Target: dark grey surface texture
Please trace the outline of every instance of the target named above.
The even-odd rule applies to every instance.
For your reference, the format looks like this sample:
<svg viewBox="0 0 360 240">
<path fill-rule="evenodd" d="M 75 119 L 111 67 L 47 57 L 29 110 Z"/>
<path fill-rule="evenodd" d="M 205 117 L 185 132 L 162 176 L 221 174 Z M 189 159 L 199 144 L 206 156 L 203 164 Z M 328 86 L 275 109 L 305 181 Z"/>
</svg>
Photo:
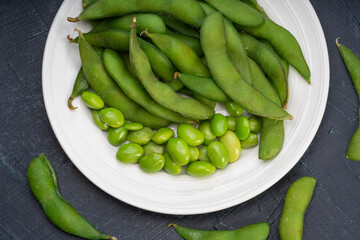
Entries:
<svg viewBox="0 0 360 240">
<path fill-rule="evenodd" d="M 341 43 L 350 47 L 360 58 L 360 0 L 312 0 L 311 2 L 320 20 L 327 40 L 330 62 L 330 89 L 326 111 L 320 127 L 312 143 L 297 165 L 282 179 L 272 187 L 258 196 L 244 203 L 225 210 L 203 215 L 176 216 L 153 213 L 126 204 L 108 195 L 94 185 L 77 170 L 60 146 L 54 134 L 45 111 L 41 82 L 42 59 L 46 38 L 53 19 L 62 2 L 61 0 L 42 1 L 38 0 L 0 0 L 0 179 L 0 239 L 53 239 L 80 239 L 61 231 L 49 222 L 27 185 L 26 168 L 32 158 L 43 152 L 50 159 L 57 174 L 61 192 L 68 201 L 103 232 L 111 234 L 121 239 L 180 239 L 173 229 L 166 226 L 171 222 L 198 228 L 229 230 L 260 221 L 268 221 L 271 226 L 270 239 L 279 239 L 277 230 L 286 190 L 295 179 L 307 175 L 312 176 L 318 179 L 313 198 L 305 216 L 303 239 L 354 240 L 360 239 L 360 163 L 353 162 L 345 158 L 347 145 L 358 124 L 358 101 L 354 88 L 336 47 L 335 42 L 336 37 L 342 37 Z"/>
</svg>

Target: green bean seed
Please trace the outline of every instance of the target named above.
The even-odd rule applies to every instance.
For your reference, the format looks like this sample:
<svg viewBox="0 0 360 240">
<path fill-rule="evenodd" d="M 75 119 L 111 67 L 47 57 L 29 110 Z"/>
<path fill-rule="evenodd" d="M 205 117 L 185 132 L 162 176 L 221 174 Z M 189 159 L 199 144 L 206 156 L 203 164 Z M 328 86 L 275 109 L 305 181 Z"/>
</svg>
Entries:
<svg viewBox="0 0 360 240">
<path fill-rule="evenodd" d="M 189 162 L 190 158 L 190 152 L 189 147 L 185 141 L 183 139 L 179 138 L 172 138 L 168 141 L 167 146 L 167 151 L 170 155 L 174 162 L 181 166 L 185 165 Z"/>
<path fill-rule="evenodd" d="M 250 130 L 251 132 L 258 133 L 260 132 L 262 125 L 262 121 L 261 117 L 256 116 L 252 116 L 249 118 Z"/>
<path fill-rule="evenodd" d="M 187 124 L 180 124 L 177 129 L 177 136 L 182 139 L 190 146 L 196 146 L 201 145 L 204 141 L 204 134 L 200 131 L 191 125 Z"/>
<path fill-rule="evenodd" d="M 99 96 L 95 93 L 88 91 L 84 91 L 81 95 L 82 100 L 84 104 L 88 107 L 92 109 L 101 109 L 104 107 L 104 103 L 100 96 Z"/>
<path fill-rule="evenodd" d="M 209 162 L 211 161 L 208 155 L 208 146 L 201 146 L 199 150 L 199 160 L 202 161 Z"/>
<path fill-rule="evenodd" d="M 131 131 L 128 135 L 128 140 L 131 142 L 136 143 L 140 145 L 144 145 L 150 142 L 154 134 L 154 133 L 152 129 L 148 127 L 144 127 L 143 129 L 136 131 Z"/>
<path fill-rule="evenodd" d="M 116 128 L 110 128 L 108 131 L 108 139 L 111 144 L 115 146 L 117 146 L 123 143 L 126 139 L 128 134 L 128 130 L 123 126 L 122 127 Z"/>
<path fill-rule="evenodd" d="M 139 167 L 145 172 L 150 173 L 154 173 L 159 171 L 164 167 L 165 163 L 165 159 L 163 155 L 158 153 L 151 153 L 147 155 L 146 155 L 140 159 L 139 163 Z"/>
<path fill-rule="evenodd" d="M 182 171 L 182 167 L 174 162 L 171 158 L 169 154 L 166 151 L 164 154 L 165 161 L 164 170 L 170 174 L 171 175 L 179 175 Z"/>
<path fill-rule="evenodd" d="M 279 229 L 280 240 L 301 240 L 303 233 L 303 227 L 304 215 L 307 208 L 311 200 L 316 183 L 316 179 L 311 177 L 306 176 L 296 180 L 289 188 L 286 194 L 285 199 L 283 210 L 280 220 Z"/>
<path fill-rule="evenodd" d="M 140 160 L 144 155 L 144 149 L 139 145 L 135 143 L 127 143 L 120 146 L 116 154 L 116 158 L 120 161 L 124 163 L 136 163 L 140 161 Z"/>
<path fill-rule="evenodd" d="M 199 160 L 200 153 L 198 148 L 193 146 L 191 146 L 189 147 L 190 153 L 190 158 L 189 163 L 194 162 L 198 160 Z"/>
<path fill-rule="evenodd" d="M 228 125 L 228 130 L 235 131 L 236 129 L 236 117 L 232 116 L 226 116 L 227 121 Z"/>
<path fill-rule="evenodd" d="M 100 113 L 100 117 L 102 121 L 106 123 L 110 126 L 114 128 L 116 128 L 121 127 L 124 123 L 124 117 L 120 110 L 113 108 L 109 107 L 111 108 L 106 108 L 101 110 Z"/>
<path fill-rule="evenodd" d="M 133 131 L 141 130 L 143 127 L 144 126 L 140 123 L 130 122 L 132 123 L 125 123 L 124 128 L 128 130 Z"/>
<path fill-rule="evenodd" d="M 239 140 L 244 140 L 248 138 L 250 133 L 250 122 L 248 118 L 244 116 L 239 116 L 236 121 L 236 134 Z"/>
<path fill-rule="evenodd" d="M 225 116 L 219 113 L 217 113 L 210 121 L 211 132 L 217 137 L 223 136 L 222 135 L 226 132 L 228 127 L 227 124 L 227 120 Z"/>
<path fill-rule="evenodd" d="M 216 167 L 209 162 L 201 161 L 197 161 L 192 163 L 191 163 L 187 166 L 186 170 L 187 174 L 188 174 L 194 177 L 204 177 L 212 175 L 216 170 Z"/>
<path fill-rule="evenodd" d="M 216 137 L 211 130 L 211 128 L 210 121 L 205 121 L 201 123 L 200 124 L 198 128 L 204 135 L 204 144 L 207 145 L 211 142 L 216 139 Z"/>
<path fill-rule="evenodd" d="M 155 134 L 153 135 L 152 140 L 154 142 L 157 144 L 164 144 L 174 135 L 174 131 L 172 129 L 168 128 L 159 128 L 161 129 L 157 130 Z"/>
<path fill-rule="evenodd" d="M 236 161 L 239 159 L 241 152 L 241 146 L 240 141 L 237 137 L 235 133 L 231 131 L 227 131 L 224 135 L 219 138 L 219 141 L 225 145 L 228 151 L 229 155 L 229 162 L 231 163 Z"/>
<path fill-rule="evenodd" d="M 110 126 L 106 123 L 101 120 L 100 117 L 100 110 L 94 110 L 92 116 L 93 114 L 93 119 L 95 123 L 97 126 L 98 127 L 102 130 L 108 130 Z"/>
<path fill-rule="evenodd" d="M 250 132 L 249 136 L 244 140 L 239 141 L 241 142 L 241 146 L 244 150 L 245 149 L 251 148 L 257 146 L 258 142 L 258 138 L 257 134 Z"/>
<path fill-rule="evenodd" d="M 213 142 L 209 144 L 207 152 L 212 164 L 218 168 L 223 169 L 221 168 L 225 168 L 228 165 L 229 161 L 229 153 L 227 147 L 222 143 L 218 141 L 213 141 Z"/>
<path fill-rule="evenodd" d="M 163 154 L 165 151 L 165 146 L 163 145 L 159 145 L 153 142 L 149 142 L 149 143 L 143 146 L 144 152 L 145 150 L 145 155 L 147 155 L 151 153 L 156 153 Z"/>
<path fill-rule="evenodd" d="M 224 104 L 227 111 L 231 116 L 236 116 L 234 117 L 240 116 L 243 112 L 244 110 L 237 104 L 233 102 L 225 102 Z"/>
</svg>

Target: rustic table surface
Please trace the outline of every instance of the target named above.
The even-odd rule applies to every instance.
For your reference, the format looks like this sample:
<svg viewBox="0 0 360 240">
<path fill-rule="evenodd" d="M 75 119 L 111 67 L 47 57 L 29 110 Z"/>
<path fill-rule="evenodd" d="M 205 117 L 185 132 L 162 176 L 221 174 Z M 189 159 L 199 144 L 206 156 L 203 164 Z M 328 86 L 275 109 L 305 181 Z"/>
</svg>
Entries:
<svg viewBox="0 0 360 240">
<path fill-rule="evenodd" d="M 271 227 L 269 239 L 279 239 L 278 232 L 279 221 L 286 191 L 294 180 L 307 174 L 318 179 L 314 195 L 305 217 L 303 239 L 354 240 L 360 239 L 360 163 L 353 162 L 345 158 L 347 145 L 358 124 L 358 101 L 353 85 L 341 59 L 335 44 L 336 37 L 341 37 L 344 45 L 351 46 L 352 50 L 360 57 L 360 0 L 310 0 L 322 25 L 327 40 L 330 62 L 330 88 L 326 111 L 320 127 L 311 145 L 296 166 L 282 179 L 272 187 L 258 196 L 242 204 L 220 211 L 203 215 L 177 216 L 160 214 L 143 210 L 124 203 L 110 196 L 94 185 L 78 171 L 64 152 L 58 142 L 51 127 L 45 110 L 42 92 L 41 79 L 42 60 L 45 43 L 52 21 L 63 0 L 42 1 L 38 0 L 0 0 L 0 179 L 0 239 L 53 239 L 79 239 L 61 231 L 49 222 L 38 203 L 33 196 L 27 183 L 26 168 L 32 158 L 43 152 L 52 161 L 63 196 L 91 222 L 104 232 L 109 233 L 121 239 L 181 239 L 172 228 L 168 228 L 167 224 L 171 222 L 198 228 L 227 230 L 262 221 L 268 221 Z"/>
</svg>

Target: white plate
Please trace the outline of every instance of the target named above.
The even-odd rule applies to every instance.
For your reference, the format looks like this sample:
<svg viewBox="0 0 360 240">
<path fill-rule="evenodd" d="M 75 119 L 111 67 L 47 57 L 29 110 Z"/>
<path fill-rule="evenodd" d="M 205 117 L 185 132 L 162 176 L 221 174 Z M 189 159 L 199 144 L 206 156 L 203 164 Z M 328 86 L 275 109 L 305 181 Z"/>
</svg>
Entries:
<svg viewBox="0 0 360 240">
<path fill-rule="evenodd" d="M 66 38 L 67 34 L 72 34 L 75 27 L 88 31 L 89 26 L 83 23 L 67 23 L 66 16 L 77 16 L 81 11 L 81 1 L 65 0 L 58 12 L 54 20 L 48 36 L 43 59 L 43 92 L 47 113 L 54 131 L 62 147 L 72 161 L 85 176 L 101 189 L 118 199 L 137 207 L 156 212 L 171 214 L 197 214 L 210 212 L 227 208 L 241 203 L 256 196 L 270 187 L 285 175 L 298 161 L 307 149 L 315 135 L 320 124 L 326 106 L 329 84 L 329 66 L 327 48 L 323 32 L 316 14 L 308 0 L 289 1 L 275 0 L 260 1 L 268 14 L 272 19 L 285 27 L 296 36 L 301 46 L 312 73 L 312 85 L 308 85 L 292 68 L 289 75 L 290 96 L 287 110 L 294 116 L 294 120 L 285 122 L 286 137 L 283 149 L 279 155 L 271 161 L 258 160 L 257 153 L 258 149 L 243 150 L 240 159 L 223 170 L 219 170 L 212 176 L 201 179 L 190 177 L 185 174 L 178 176 L 171 176 L 163 171 L 155 174 L 142 173 L 137 164 L 125 165 L 116 160 L 115 156 L 117 149 L 109 144 L 105 134 L 94 125 L 90 111 L 77 98 L 73 103 L 80 108 L 71 112 L 67 106 L 67 99 L 71 92 L 73 83 L 80 65 L 80 61 L 77 45 L 68 43 Z M 225 113 L 224 109 L 218 107 L 217 111 Z"/>
</svg>

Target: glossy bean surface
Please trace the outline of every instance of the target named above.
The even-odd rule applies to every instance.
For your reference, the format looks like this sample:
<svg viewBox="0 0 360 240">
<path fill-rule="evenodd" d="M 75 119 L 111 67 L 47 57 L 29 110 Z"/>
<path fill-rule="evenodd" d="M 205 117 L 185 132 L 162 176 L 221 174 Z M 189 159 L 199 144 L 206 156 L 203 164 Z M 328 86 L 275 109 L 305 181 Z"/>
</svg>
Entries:
<svg viewBox="0 0 360 240">
<path fill-rule="evenodd" d="M 158 153 L 151 153 L 147 155 L 146 155 L 140 159 L 139 163 L 139 167 L 145 172 L 150 173 L 154 173 L 159 171 L 164 167 L 165 163 L 165 159 L 163 155 Z"/>
<path fill-rule="evenodd" d="M 171 138 L 167 143 L 167 151 L 170 155 L 174 162 L 181 166 L 186 165 L 190 160 L 190 152 L 189 147 L 183 139 L 179 138 Z"/>
<path fill-rule="evenodd" d="M 260 117 L 256 116 L 251 116 L 249 119 L 249 121 L 250 131 L 255 133 L 259 133 L 261 131 L 262 123 L 262 119 Z"/>
<path fill-rule="evenodd" d="M 206 120 L 208 121 L 204 121 L 201 123 L 200 124 L 198 128 L 204 135 L 204 144 L 207 145 L 211 142 L 216 139 L 216 137 L 213 132 L 212 133 L 210 121 Z"/>
<path fill-rule="evenodd" d="M 113 108 L 109 107 L 111 108 L 106 108 L 101 110 L 100 113 L 100 119 L 107 124 L 112 127 L 115 128 L 121 127 L 124 123 L 124 117 L 121 111 L 115 108 Z"/>
<path fill-rule="evenodd" d="M 164 166 L 164 170 L 171 175 L 179 175 L 182 171 L 182 167 L 174 162 L 171 157 L 166 151 L 164 154 L 165 162 Z"/>
<path fill-rule="evenodd" d="M 152 140 L 154 142 L 157 144 L 165 144 L 169 139 L 173 137 L 174 133 L 174 131 L 172 129 L 168 128 L 159 128 L 161 129 L 157 130 L 155 134 L 153 135 Z"/>
<path fill-rule="evenodd" d="M 226 132 L 228 127 L 227 124 L 227 120 L 225 116 L 219 113 L 217 113 L 210 121 L 211 132 L 217 137 L 223 136 L 222 135 Z"/>
<path fill-rule="evenodd" d="M 131 142 L 136 143 L 140 145 L 144 145 L 150 142 L 154 134 L 154 133 L 152 129 L 148 127 L 144 127 L 143 129 L 136 131 L 131 131 L 128 135 L 128 140 Z"/>
<path fill-rule="evenodd" d="M 227 121 L 228 125 L 228 130 L 235 131 L 236 129 L 236 117 L 232 116 L 226 116 Z"/>
<path fill-rule="evenodd" d="M 190 146 L 196 146 L 201 145 L 204 141 L 204 135 L 201 131 L 197 129 L 193 126 L 188 124 L 179 124 L 177 128 L 177 136 L 182 139 Z"/>
<path fill-rule="evenodd" d="M 105 131 L 109 129 L 110 126 L 106 123 L 101 120 L 100 115 L 100 110 L 93 110 L 92 117 L 93 115 L 93 119 L 97 127 L 101 129 L 101 130 L 105 130 Z"/>
<path fill-rule="evenodd" d="M 199 160 L 202 161 L 210 162 L 210 159 L 208 155 L 208 146 L 201 146 L 199 150 Z"/>
<path fill-rule="evenodd" d="M 120 161 L 124 163 L 137 163 L 144 155 L 144 150 L 139 144 L 133 143 L 129 142 L 131 143 L 127 143 L 120 146 L 116 154 L 116 158 Z"/>
<path fill-rule="evenodd" d="M 123 126 L 122 126 L 118 128 L 110 128 L 108 131 L 108 140 L 112 145 L 117 146 L 123 143 L 126 139 L 128 134 L 128 130 Z"/>
<path fill-rule="evenodd" d="M 224 105 L 227 111 L 231 116 L 236 116 L 234 117 L 240 116 L 243 112 L 244 111 L 239 105 L 234 102 L 225 102 Z"/>
<path fill-rule="evenodd" d="M 236 134 L 239 140 L 243 140 L 247 139 L 250 133 L 250 123 L 248 118 L 244 116 L 239 116 L 236 121 Z"/>
<path fill-rule="evenodd" d="M 190 158 L 189 163 L 194 162 L 198 160 L 199 160 L 200 153 L 198 148 L 193 146 L 191 146 L 189 147 L 190 153 Z"/>
<path fill-rule="evenodd" d="M 211 163 L 216 167 L 221 169 L 226 167 L 228 165 L 229 161 L 229 153 L 227 148 L 222 142 L 216 141 L 214 141 L 210 143 L 207 150 Z"/>
<path fill-rule="evenodd" d="M 209 162 L 203 161 L 197 161 L 189 164 L 186 168 L 186 173 L 194 177 L 204 177 L 212 175 L 216 170 L 216 167 Z"/>
<path fill-rule="evenodd" d="M 141 130 L 143 127 L 144 126 L 140 123 L 130 122 L 132 123 L 125 123 L 124 128 L 128 130 L 133 131 Z"/>
<path fill-rule="evenodd" d="M 250 132 L 249 136 L 244 140 L 239 141 L 241 142 L 241 146 L 243 149 L 247 149 L 257 146 L 258 142 L 258 138 L 257 134 Z"/>
<path fill-rule="evenodd" d="M 84 104 L 88 107 L 92 109 L 101 109 L 104 107 L 104 103 L 100 96 L 99 96 L 95 93 L 88 91 L 84 91 L 81 95 L 82 100 Z"/>
<path fill-rule="evenodd" d="M 229 162 L 231 163 L 236 161 L 239 159 L 241 152 L 241 146 L 240 141 L 237 137 L 235 133 L 231 131 L 227 131 L 224 135 L 219 138 L 219 141 L 223 144 L 224 144 L 228 151 L 229 155 Z"/>
</svg>

